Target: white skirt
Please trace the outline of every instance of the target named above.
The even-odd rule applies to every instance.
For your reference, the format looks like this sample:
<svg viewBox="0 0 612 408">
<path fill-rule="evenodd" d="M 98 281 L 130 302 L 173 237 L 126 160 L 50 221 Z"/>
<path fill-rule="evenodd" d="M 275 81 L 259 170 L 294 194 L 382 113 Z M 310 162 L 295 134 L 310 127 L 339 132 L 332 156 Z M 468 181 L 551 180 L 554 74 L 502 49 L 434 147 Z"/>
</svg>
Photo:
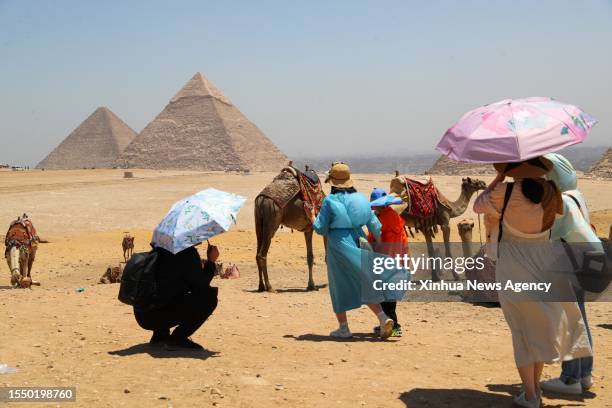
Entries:
<svg viewBox="0 0 612 408">
<path fill-rule="evenodd" d="M 552 363 L 590 356 L 592 353 L 583 319 L 576 302 L 553 302 L 534 300 L 526 301 L 525 297 L 510 291 L 502 290 L 499 294 L 499 300 L 506 320 L 511 331 L 516 366 L 521 367 L 535 363 Z M 557 260 L 558 255 L 553 251 L 552 246 L 537 244 L 548 240 L 549 231 L 538 234 L 525 234 L 512 228 L 504 222 L 501 247 L 496 267 L 496 279 L 503 287 L 509 279 L 514 282 L 550 282 L 558 288 L 567 285 L 567 291 L 573 291 L 566 275 L 551 273 L 552 266 Z M 530 241 L 537 245 L 526 245 Z"/>
</svg>

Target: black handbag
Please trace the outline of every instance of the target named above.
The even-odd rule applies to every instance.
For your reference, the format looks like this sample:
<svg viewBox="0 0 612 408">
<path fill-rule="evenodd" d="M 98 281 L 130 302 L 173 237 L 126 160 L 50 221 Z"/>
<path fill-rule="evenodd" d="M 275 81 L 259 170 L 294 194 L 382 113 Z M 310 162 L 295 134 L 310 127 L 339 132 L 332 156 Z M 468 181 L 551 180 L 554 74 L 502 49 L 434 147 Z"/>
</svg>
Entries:
<svg viewBox="0 0 612 408">
<path fill-rule="evenodd" d="M 600 294 L 606 290 L 612 280 L 612 271 L 610 259 L 606 251 L 585 251 L 582 267 L 580 266 L 571 247 L 566 241 L 562 239 L 562 244 L 575 272 L 575 275 L 581 288 L 585 291 Z M 605 248 L 607 243 L 603 243 Z"/>
<path fill-rule="evenodd" d="M 561 240 L 562 244 L 575 272 L 576 277 L 582 289 L 586 291 L 599 294 L 605 291 L 612 280 L 612 266 L 610 250 L 610 244 L 607 242 L 602 242 L 605 251 L 585 251 L 582 268 L 579 265 L 570 244 L 562 238 Z M 578 199 L 569 193 L 564 194 L 571 198 L 578 208 L 584 217 L 583 209 Z"/>
</svg>

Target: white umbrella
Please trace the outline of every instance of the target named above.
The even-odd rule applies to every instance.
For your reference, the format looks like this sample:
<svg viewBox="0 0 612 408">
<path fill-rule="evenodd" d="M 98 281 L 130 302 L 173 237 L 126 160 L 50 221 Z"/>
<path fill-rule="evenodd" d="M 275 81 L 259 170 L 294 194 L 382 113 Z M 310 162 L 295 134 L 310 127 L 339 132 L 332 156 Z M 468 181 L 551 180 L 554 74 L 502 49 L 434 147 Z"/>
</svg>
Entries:
<svg viewBox="0 0 612 408">
<path fill-rule="evenodd" d="M 240 208 L 244 205 L 246 198 L 235 194 L 209 188 L 175 203 L 159 225 L 155 228 L 152 241 L 154 246 L 163 248 L 175 254 L 183 250 L 228 230 L 235 221 Z"/>
</svg>

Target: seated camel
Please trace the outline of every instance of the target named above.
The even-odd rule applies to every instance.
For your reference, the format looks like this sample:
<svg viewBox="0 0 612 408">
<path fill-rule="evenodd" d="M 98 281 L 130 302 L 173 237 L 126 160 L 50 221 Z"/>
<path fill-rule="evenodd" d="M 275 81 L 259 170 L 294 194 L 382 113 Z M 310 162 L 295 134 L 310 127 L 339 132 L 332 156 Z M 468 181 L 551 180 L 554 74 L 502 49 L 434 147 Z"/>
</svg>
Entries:
<svg viewBox="0 0 612 408">
<path fill-rule="evenodd" d="M 102 276 L 99 281 L 100 284 L 105 284 L 120 283 L 123 274 L 124 264 L 120 264 L 119 266 L 113 266 L 115 267 L 108 266 L 107 270 Z"/>
</svg>

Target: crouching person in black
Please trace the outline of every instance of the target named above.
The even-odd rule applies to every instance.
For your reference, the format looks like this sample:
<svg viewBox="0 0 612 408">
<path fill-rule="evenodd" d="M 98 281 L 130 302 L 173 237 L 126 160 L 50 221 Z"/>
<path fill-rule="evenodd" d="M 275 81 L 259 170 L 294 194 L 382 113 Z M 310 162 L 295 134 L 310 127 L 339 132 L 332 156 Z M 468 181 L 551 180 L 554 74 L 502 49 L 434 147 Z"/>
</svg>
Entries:
<svg viewBox="0 0 612 408">
<path fill-rule="evenodd" d="M 209 245 L 207 249 L 207 260 L 203 263 L 195 246 L 186 249 L 174 255 L 170 252 L 157 247 L 158 254 L 156 276 L 156 293 L 150 304 L 134 307 L 135 318 L 142 328 L 154 331 L 150 341 L 150 345 L 161 345 L 166 344 L 168 348 L 204 349 L 200 344 L 193 342 L 190 338 L 202 325 L 213 312 L 217 306 L 217 300 L 218 288 L 209 286 L 215 271 L 215 262 L 220 254 L 216 246 Z M 170 329 L 176 326 L 176 327 L 170 335 Z"/>
</svg>

